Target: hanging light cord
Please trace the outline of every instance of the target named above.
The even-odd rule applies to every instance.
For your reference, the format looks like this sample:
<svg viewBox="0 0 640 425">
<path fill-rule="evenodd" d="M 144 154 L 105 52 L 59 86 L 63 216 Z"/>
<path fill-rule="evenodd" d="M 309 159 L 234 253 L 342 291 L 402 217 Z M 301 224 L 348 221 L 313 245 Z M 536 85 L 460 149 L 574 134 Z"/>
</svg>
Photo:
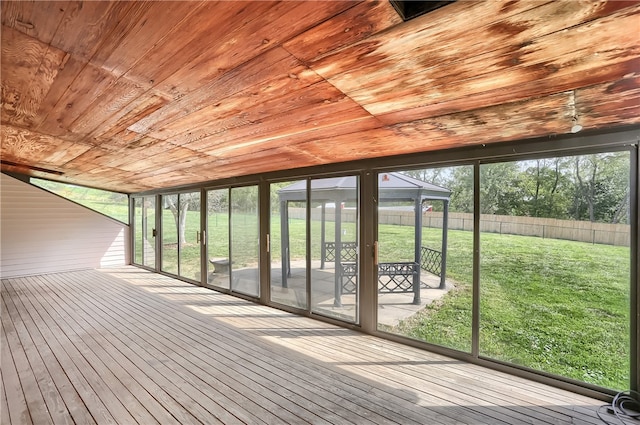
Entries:
<svg viewBox="0 0 640 425">
<path fill-rule="evenodd" d="M 636 424 L 640 424 L 640 393 L 631 390 L 620 392 L 614 397 L 611 405 L 603 405 L 598 409 L 597 414 L 601 421 L 609 425 L 619 425 L 620 423 L 624 425 Z M 605 412 L 609 415 L 608 418 L 614 417 L 620 422 L 612 422 L 603 416 Z"/>
</svg>

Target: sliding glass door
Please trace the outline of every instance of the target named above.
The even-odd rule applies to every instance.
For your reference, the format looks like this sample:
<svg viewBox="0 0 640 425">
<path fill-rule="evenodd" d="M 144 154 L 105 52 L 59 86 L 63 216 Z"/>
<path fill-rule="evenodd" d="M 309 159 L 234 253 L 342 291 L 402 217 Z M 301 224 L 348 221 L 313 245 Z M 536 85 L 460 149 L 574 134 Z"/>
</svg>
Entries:
<svg viewBox="0 0 640 425">
<path fill-rule="evenodd" d="M 258 186 L 231 187 L 230 196 L 230 246 L 231 290 L 258 298 L 260 294 L 259 276 L 260 244 L 259 221 L 259 195 Z"/>
<path fill-rule="evenodd" d="M 134 263 L 146 266 L 146 267 L 155 268 L 156 257 L 155 238 L 156 234 L 155 213 L 155 196 L 149 196 L 145 197 L 133 197 L 133 212 L 134 218 L 133 222 L 134 232 L 133 240 L 134 250 Z"/>
<path fill-rule="evenodd" d="M 473 229 L 473 166 L 465 166 L 403 170 L 378 174 L 377 183 L 378 198 L 377 249 L 377 328 L 383 331 L 471 353 L 472 339 Z"/>
<path fill-rule="evenodd" d="M 624 151 L 486 164 L 480 166 L 480 332 L 479 355 L 615 390 L 628 389 L 630 382 L 630 264 L 630 154 Z"/>
<path fill-rule="evenodd" d="M 162 258 L 161 271 L 177 275 L 192 280 L 201 281 L 201 243 L 200 208 L 201 200 L 199 191 L 162 195 Z"/>
<path fill-rule="evenodd" d="M 271 301 L 296 308 L 306 309 L 308 305 L 307 231 L 308 227 L 307 216 L 307 180 L 295 182 L 284 182 L 272 184 L 270 188 L 272 204 L 270 214 L 270 256 L 271 260 L 270 291 Z"/>
<path fill-rule="evenodd" d="M 359 176 L 352 176 L 271 183 L 270 191 L 271 195 L 270 232 L 271 279 L 270 283 L 271 301 L 351 323 L 359 322 L 359 188 Z"/>
<path fill-rule="evenodd" d="M 207 270 L 206 285 L 215 288 L 230 289 L 230 280 L 229 219 L 229 189 L 225 189 L 207 190 L 207 221 L 206 225 L 207 249 Z"/>
</svg>

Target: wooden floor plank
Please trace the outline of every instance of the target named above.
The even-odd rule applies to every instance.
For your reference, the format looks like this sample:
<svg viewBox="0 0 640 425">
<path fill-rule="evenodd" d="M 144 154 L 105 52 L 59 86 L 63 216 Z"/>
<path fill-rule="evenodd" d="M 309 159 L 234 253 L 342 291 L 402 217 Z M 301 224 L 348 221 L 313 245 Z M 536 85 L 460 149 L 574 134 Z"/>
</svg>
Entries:
<svg viewBox="0 0 640 425">
<path fill-rule="evenodd" d="M 21 300 L 17 297 L 14 297 L 9 300 L 8 308 L 16 308 L 20 313 L 20 319 L 30 334 L 30 336 L 42 359 L 47 368 L 47 373 L 57 388 L 74 422 L 91 425 L 96 423 L 84 403 L 69 380 L 65 372 L 40 333 L 38 326 L 34 325 L 29 313 L 22 304 Z"/>
<path fill-rule="evenodd" d="M 31 423 L 31 415 L 57 423 L 175 423 L 196 424 L 258 423 L 377 424 L 530 423 L 534 424 L 599 423 L 595 411 L 600 401 L 417 349 L 252 303 L 132 267 L 113 270 L 91 270 L 3 280 L 2 337 L 2 423 Z"/>
<path fill-rule="evenodd" d="M 9 424 L 11 420 L 9 416 L 9 407 L 6 396 L 6 392 L 4 388 L 4 383 L 0 375 L 0 392 L 1 390 L 0 399 L 0 424 Z"/>
<path fill-rule="evenodd" d="M 88 344 L 92 339 L 90 334 L 79 335 L 74 324 L 66 322 L 66 317 L 62 314 L 58 306 L 53 306 L 39 293 L 32 293 L 44 306 L 56 311 L 57 324 L 62 329 L 76 348 L 104 381 L 136 420 L 140 423 L 166 423 L 174 418 L 162 412 L 167 413 L 162 407 L 143 387 L 134 384 L 129 375 L 122 373 L 122 368 L 110 357 L 105 357 L 102 350 L 93 349 Z M 151 408 L 160 417 L 155 417 L 149 414 Z"/>
<path fill-rule="evenodd" d="M 195 348 L 202 341 L 192 340 L 183 340 L 182 347 L 191 347 L 189 351 L 182 350 L 180 346 L 164 347 L 170 352 L 181 352 L 179 356 L 189 356 L 189 361 L 203 371 L 208 367 L 215 371 L 215 379 L 221 379 L 229 385 L 234 384 L 228 378 L 235 380 L 235 386 L 240 386 L 239 382 L 244 382 L 244 386 L 240 391 L 246 394 L 249 386 L 258 387 L 263 384 L 263 389 L 268 389 L 272 393 L 278 392 L 282 388 L 274 388 L 273 382 L 264 382 L 251 381 L 242 375 L 242 369 L 247 367 L 246 362 L 239 366 L 237 359 L 229 359 L 224 356 L 228 354 L 209 350 L 201 351 Z M 161 317 L 153 317 L 153 308 L 150 312 L 155 327 L 159 327 L 162 333 L 154 335 L 145 332 L 143 338 L 157 341 L 165 338 L 161 335 L 174 335 L 176 340 L 180 340 L 180 334 L 170 327 L 163 326 L 158 320 Z M 322 416 L 312 415 L 295 408 L 296 413 L 303 416 L 288 417 L 292 422 L 309 421 L 316 423 L 324 423 L 327 417 L 333 415 L 330 410 L 321 411 Z M 138 320 L 136 329 L 131 331 L 136 335 L 144 331 L 144 320 Z M 144 315 L 144 306 L 136 305 L 129 310 Z M 291 402 L 281 396 L 278 401 L 288 406 L 281 406 L 285 408 L 291 408 Z M 233 375 L 226 378 L 223 376 L 225 370 L 232 371 Z M 279 410 L 281 416 L 286 420 L 288 412 Z M 121 313 L 109 320 L 116 320 L 123 315 Z M 253 379 L 260 378 L 258 374 L 252 374 Z M 288 396 L 296 397 L 294 393 L 289 392 Z M 116 303 L 129 301 L 125 298 Z M 195 322 L 190 326 L 198 326 L 199 324 Z M 209 365 L 206 360 L 214 360 Z M 177 358 L 175 360 L 179 362 L 183 359 Z M 263 400 L 264 403 L 270 400 Z"/>
<path fill-rule="evenodd" d="M 105 395 L 105 391 L 95 391 L 93 386 L 88 382 L 77 363 L 81 361 L 78 354 L 73 352 L 70 354 L 66 351 L 64 345 L 57 340 L 61 333 L 52 331 L 49 326 L 55 327 L 55 323 L 46 310 L 36 302 L 34 303 L 31 297 L 21 294 L 20 298 L 31 315 L 34 325 L 40 332 L 63 369 L 78 394 L 89 411 L 97 424 L 115 424 L 118 422 L 114 417 L 118 417 L 121 410 L 117 405 L 111 406 L 107 403 L 113 401 L 113 397 L 105 396 L 104 400 L 100 397 Z M 15 299 L 17 293 L 11 290 L 10 286 L 9 295 Z M 21 282 L 22 286 L 28 284 L 27 282 Z M 109 405 L 109 409 L 105 406 Z"/>
<path fill-rule="evenodd" d="M 73 420 L 41 356 L 19 313 L 11 301 L 3 304 L 12 319 L 16 336 L 21 342 L 28 363 L 25 367 L 29 368 L 35 379 L 40 390 L 44 404 L 47 410 L 47 415 L 41 414 L 40 418 L 36 420 L 34 415 L 33 417 L 35 422 L 47 421 L 47 416 L 50 415 L 50 420 L 56 424 L 74 424 Z"/>
<path fill-rule="evenodd" d="M 515 420 L 516 419 L 510 418 L 509 421 L 511 422 Z M 520 416 L 521 420 L 522 419 L 522 415 L 516 414 L 516 416 Z M 297 338 L 293 338 L 290 340 L 297 340 Z M 284 329 L 288 327 L 284 326 L 282 328 Z M 494 421 L 495 423 L 495 420 Z"/>
<path fill-rule="evenodd" d="M 37 382 L 36 377 L 27 358 L 24 347 L 18 337 L 13 323 L 4 323 L 4 330 L 2 343 L 7 344 L 13 355 L 13 360 L 31 419 L 35 424 L 51 424 L 52 420 Z M 3 309 L 7 305 L 3 303 Z"/>
<path fill-rule="evenodd" d="M 2 374 L 3 384 L 7 398 L 7 403 L 9 407 L 9 415 L 11 423 L 22 424 L 33 424 L 24 393 L 13 358 L 13 354 L 10 350 L 5 331 L 5 324 L 7 323 L 3 314 L 2 330 L 0 342 Z"/>
<path fill-rule="evenodd" d="M 157 421 L 163 424 L 175 423 L 190 424 L 200 424 L 201 422 L 196 419 L 185 409 L 170 396 L 138 367 L 132 361 L 135 357 L 132 352 L 121 352 L 125 347 L 121 345 L 113 344 L 96 329 L 87 326 L 82 328 L 79 322 L 76 329 L 81 329 L 84 333 L 84 341 L 100 359 L 105 364 L 110 364 L 113 372 L 141 400 L 149 412 L 153 414 Z"/>
<path fill-rule="evenodd" d="M 393 413 L 390 410 L 399 409 L 384 398 L 379 398 L 368 403 L 370 386 L 366 386 L 364 391 L 359 394 L 353 395 L 354 389 L 353 382 L 349 380 L 348 384 L 344 384 L 343 397 L 338 397 L 338 401 L 344 404 L 350 398 L 359 403 L 374 406 L 375 410 L 381 405 L 383 414 L 388 416 Z M 332 378 L 326 379 L 327 370 L 322 370 L 318 375 L 315 382 L 307 382 L 308 385 L 313 386 L 319 382 L 324 382 L 326 386 L 334 388 L 347 379 L 343 374 L 337 374 Z M 242 366 L 246 367 L 254 362 L 258 358 L 270 358 L 274 357 L 274 353 L 270 352 L 261 353 L 255 352 L 255 343 L 252 342 L 250 349 L 252 350 L 251 357 L 242 359 Z M 231 340 L 233 331 L 230 327 L 225 333 L 213 338 L 209 339 L 209 346 L 214 346 L 219 339 L 223 338 L 227 340 L 224 348 L 229 348 L 228 341 Z M 397 422 L 402 423 L 411 423 L 409 417 L 416 416 L 409 408 L 414 405 L 407 405 L 404 411 L 405 415 L 394 415 Z M 362 416 L 357 417 L 359 422 L 364 422 L 374 416 L 374 412 L 361 412 Z M 199 337 L 207 339 L 207 335 L 201 333 L 206 326 L 204 326 L 198 321 L 198 329 L 191 331 L 200 333 Z M 129 297 L 122 300 L 124 302 L 140 303 L 140 297 Z M 280 363 L 288 366 L 287 374 L 291 373 L 290 369 L 299 362 L 291 362 Z M 270 379 L 273 379 L 273 374 L 271 369 L 261 369 L 261 373 L 267 373 Z M 346 411 L 347 418 L 354 420 L 354 411 L 351 409 Z M 425 417 L 419 416 L 412 422 L 419 423 L 424 423 Z M 436 415 L 432 414 L 430 418 L 432 423 L 436 423 Z M 139 305 L 132 310 L 138 311 L 143 309 L 144 305 Z M 176 312 L 172 318 L 176 319 L 180 317 L 179 312 Z M 248 308 L 252 308 L 251 304 L 241 301 Z M 394 394 L 390 393 L 386 397 L 393 399 Z M 191 287 L 188 292 L 193 293 L 195 287 Z M 389 420 L 382 418 L 382 424 Z M 159 310 L 161 306 L 156 306 L 159 307 L 151 310 Z M 185 341 L 186 345 L 193 342 Z M 308 369 L 304 372 L 308 375 Z M 187 323 L 186 329 L 190 328 Z M 223 352 L 218 354 L 224 356 Z M 184 287 L 179 290 L 186 290 Z M 318 394 L 317 390 L 314 394 Z M 313 397 L 315 401 L 317 397 Z"/>
<path fill-rule="evenodd" d="M 472 420 L 474 416 L 471 412 L 465 412 L 455 408 L 452 403 L 448 403 L 451 407 L 450 411 L 457 421 L 466 417 L 467 419 Z M 314 351 L 318 353 L 323 353 L 326 349 L 326 347 L 320 346 Z M 288 326 L 283 326 L 283 329 L 287 329 L 287 333 L 295 334 L 295 329 L 293 330 Z M 258 328 L 260 328 L 260 324 L 259 319 L 247 319 L 244 321 L 249 321 L 253 320 Z M 331 327 L 331 331 L 327 333 L 327 338 L 331 333 L 335 333 L 336 329 Z M 297 341 L 300 340 L 304 342 L 304 338 L 303 337 L 299 338 L 293 338 L 289 339 Z M 441 404 L 446 400 L 440 399 L 437 402 Z M 342 352 L 342 347 L 337 350 Z M 397 386 L 401 387 L 403 384 L 401 383 Z M 498 422 L 498 420 L 494 420 L 494 424 Z M 433 420 L 433 416 L 429 419 Z M 334 377 L 334 379 L 337 378 L 339 379 L 339 377 Z M 345 332 L 351 332 L 349 331 L 345 330 Z M 333 344 L 327 344 L 330 346 Z M 366 358 L 366 354 L 365 356 L 362 358 Z M 309 345 L 312 346 L 313 344 Z"/>
<path fill-rule="evenodd" d="M 180 397 L 192 412 L 205 424 L 226 423 L 240 422 L 223 407 L 214 400 L 209 392 L 210 388 L 200 388 L 184 376 L 176 372 L 175 365 L 169 361 L 162 351 L 150 351 L 145 348 L 151 347 L 147 341 L 142 340 L 139 335 L 131 333 L 119 326 L 116 332 L 112 327 L 111 331 L 119 338 L 123 338 L 121 343 L 131 348 L 145 358 L 149 359 L 148 364 L 158 368 L 166 377 L 166 381 L 156 374 L 155 378 L 166 387 L 169 382 L 175 383 L 178 389 L 184 390 L 188 398 Z M 69 299 L 76 302 L 72 305 L 76 309 L 82 299 L 77 297 L 76 287 L 70 287 Z M 87 317 L 100 316 L 100 309 L 95 309 L 87 313 Z M 113 325 L 117 322 L 108 317 L 104 322 Z M 84 289 L 81 284 L 78 288 L 78 293 L 82 293 Z M 55 281 L 51 282 L 54 286 L 59 283 Z M 46 276 L 45 279 L 51 279 L 51 276 Z M 161 365 L 169 365 L 163 369 Z M 201 403 L 199 407 L 195 401 Z"/>
</svg>

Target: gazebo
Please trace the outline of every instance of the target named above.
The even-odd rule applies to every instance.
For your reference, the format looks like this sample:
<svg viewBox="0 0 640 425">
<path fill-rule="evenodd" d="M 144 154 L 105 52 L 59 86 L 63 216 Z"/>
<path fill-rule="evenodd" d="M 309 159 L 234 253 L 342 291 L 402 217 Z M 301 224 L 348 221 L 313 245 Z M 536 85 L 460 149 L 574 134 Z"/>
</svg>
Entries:
<svg viewBox="0 0 640 425">
<path fill-rule="evenodd" d="M 445 288 L 448 211 L 451 190 L 395 172 L 378 174 L 379 202 L 412 202 L 415 212 L 415 257 L 413 262 L 378 263 L 379 292 L 414 292 L 413 304 L 420 304 L 420 271 L 425 270 L 440 277 L 440 289 Z M 311 181 L 311 202 L 320 203 L 321 213 L 321 268 L 325 268 L 325 262 L 332 260 L 335 264 L 335 306 L 341 305 L 341 294 L 355 292 L 357 269 L 357 241 L 342 242 L 342 206 L 346 203 L 357 201 L 357 183 L 355 175 L 315 180 Z M 304 202 L 307 198 L 307 181 L 299 181 L 279 190 L 279 199 L 281 207 L 282 286 L 287 288 L 287 277 L 291 276 L 289 245 L 289 231 L 288 202 Z M 443 201 L 442 243 L 440 251 L 422 246 L 422 221 L 425 203 L 434 200 Z M 333 205 L 334 217 L 334 242 L 325 242 L 326 209 Z"/>
</svg>

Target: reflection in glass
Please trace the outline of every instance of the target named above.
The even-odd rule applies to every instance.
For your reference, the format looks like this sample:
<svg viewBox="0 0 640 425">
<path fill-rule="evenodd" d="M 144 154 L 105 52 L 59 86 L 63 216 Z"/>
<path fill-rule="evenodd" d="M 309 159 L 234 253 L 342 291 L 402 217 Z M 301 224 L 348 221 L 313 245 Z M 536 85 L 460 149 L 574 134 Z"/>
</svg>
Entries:
<svg viewBox="0 0 640 425">
<path fill-rule="evenodd" d="M 629 314 L 630 249 L 629 244 L 629 152 L 616 152 L 579 156 L 550 158 L 482 165 L 480 169 L 481 211 L 480 316 L 480 355 L 618 390 L 629 388 L 630 319 Z"/>
<path fill-rule="evenodd" d="M 467 352 L 471 352 L 472 267 L 473 263 L 473 166 L 463 166 L 382 173 L 378 176 L 378 311 L 378 329 L 439 345 Z M 471 203 L 462 202 L 461 193 L 471 196 Z"/>
<path fill-rule="evenodd" d="M 179 193 L 179 201 L 177 206 L 169 205 L 178 223 L 179 237 L 179 266 L 180 276 L 193 280 L 200 281 L 201 271 L 200 240 L 201 236 L 200 227 L 200 192 Z"/>
<path fill-rule="evenodd" d="M 155 237 L 154 233 L 155 225 L 155 196 L 149 196 L 142 198 L 142 210 L 141 225 L 143 238 L 142 242 L 143 260 L 142 264 L 148 267 L 155 268 Z"/>
<path fill-rule="evenodd" d="M 311 265 L 311 311 L 349 322 L 358 322 L 359 294 L 358 248 L 359 223 L 358 176 L 347 176 L 335 178 L 317 179 L 311 181 Z"/>
<path fill-rule="evenodd" d="M 178 204 L 178 194 L 171 195 L 162 195 L 163 208 L 162 213 L 162 256 L 161 271 L 178 275 L 178 224 L 174 212 L 173 212 Z"/>
<path fill-rule="evenodd" d="M 229 289 L 230 285 L 229 248 L 229 189 L 220 189 L 218 190 L 210 190 L 207 194 L 207 230 L 206 234 L 207 240 L 207 284 L 214 287 Z"/>
<path fill-rule="evenodd" d="M 258 186 L 231 188 L 231 290 L 254 296 L 259 296 L 259 249 L 260 245 L 259 232 L 259 212 L 258 208 L 259 202 Z"/>
<path fill-rule="evenodd" d="M 137 198 L 133 198 L 134 233 L 133 237 L 134 259 L 134 264 L 143 264 L 143 248 L 144 244 L 143 239 L 143 209 L 142 207 L 144 198 L 139 198 L 135 197 Z"/>
<path fill-rule="evenodd" d="M 271 231 L 270 235 L 271 277 L 271 300 L 276 302 L 294 307 L 307 309 L 307 265 L 306 261 L 307 253 L 307 213 L 306 202 L 307 196 L 306 181 L 294 182 L 284 182 L 271 185 Z"/>
</svg>

